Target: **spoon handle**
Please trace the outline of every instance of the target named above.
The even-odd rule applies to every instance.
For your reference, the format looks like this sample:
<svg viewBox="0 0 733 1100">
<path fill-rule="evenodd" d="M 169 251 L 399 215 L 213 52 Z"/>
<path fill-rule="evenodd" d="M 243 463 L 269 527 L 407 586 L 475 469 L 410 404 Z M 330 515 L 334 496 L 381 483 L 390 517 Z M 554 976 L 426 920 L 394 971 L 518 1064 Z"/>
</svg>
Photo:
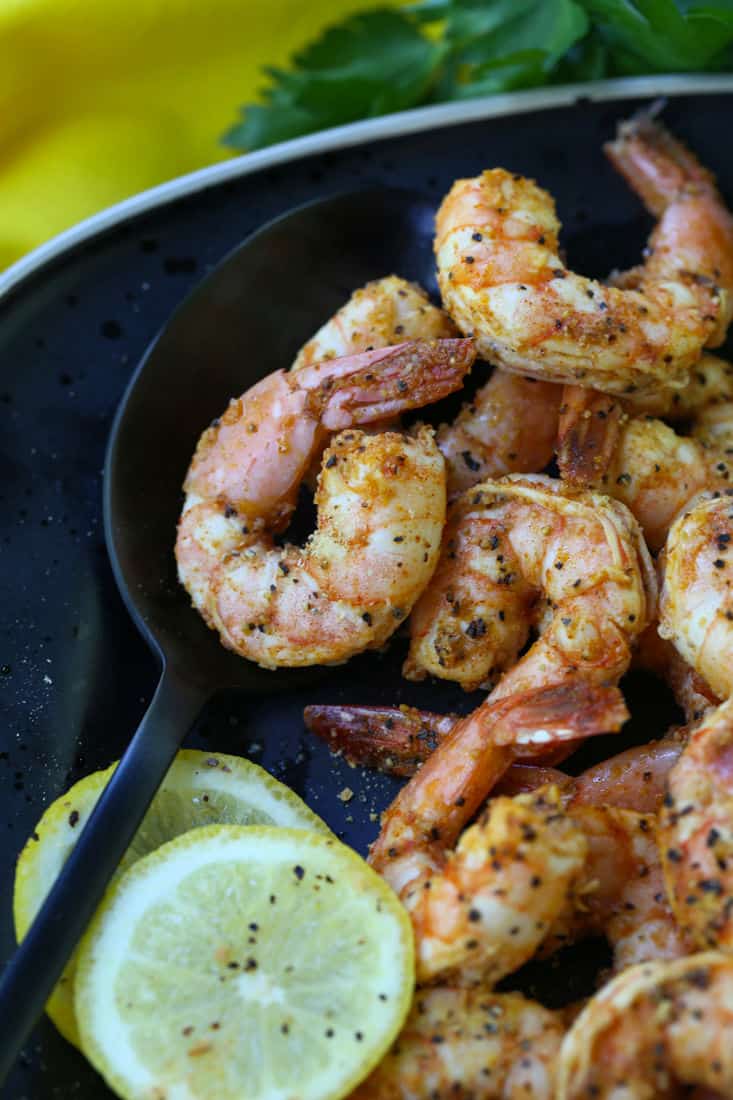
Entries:
<svg viewBox="0 0 733 1100">
<path fill-rule="evenodd" d="M 207 698 L 199 689 L 184 683 L 165 668 L 153 699 L 119 765 L 100 798 L 69 857 L 22 942 L 10 960 L 0 980 L 0 1086 L 5 1079 L 87 925 L 184 738 Z"/>
</svg>

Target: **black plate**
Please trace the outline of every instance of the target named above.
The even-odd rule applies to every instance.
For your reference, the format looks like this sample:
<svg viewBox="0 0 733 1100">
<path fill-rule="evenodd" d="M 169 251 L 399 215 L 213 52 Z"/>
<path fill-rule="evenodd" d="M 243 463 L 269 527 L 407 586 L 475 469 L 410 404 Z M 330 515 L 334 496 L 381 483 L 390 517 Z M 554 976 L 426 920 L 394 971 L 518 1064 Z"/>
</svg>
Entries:
<svg viewBox="0 0 733 1100">
<path fill-rule="evenodd" d="M 29 275 L 0 304 L 0 461 L 2 524 L 0 683 L 0 826 L 6 836 L 0 855 L 0 958 L 7 959 L 14 945 L 10 907 L 15 858 L 45 806 L 71 783 L 119 756 L 144 710 L 156 678 L 155 662 L 119 600 L 105 552 L 101 522 L 101 479 L 105 442 L 115 407 L 138 359 L 181 299 L 231 248 L 266 221 L 305 202 L 349 190 L 379 187 L 410 189 L 434 206 L 455 177 L 497 164 L 535 177 L 556 196 L 570 264 L 594 276 L 636 261 L 651 223 L 602 156 L 601 144 L 639 99 L 562 107 L 429 129 L 282 163 L 171 202 L 94 237 Z M 387 654 L 357 659 L 303 691 L 268 693 L 244 706 L 235 692 L 220 698 L 206 710 L 187 744 L 248 755 L 301 793 L 338 833 L 362 852 L 376 831 L 376 816 L 396 787 L 390 780 L 351 769 L 306 735 L 300 717 L 305 702 L 406 702 L 441 709 L 468 709 L 475 700 L 446 685 L 412 685 L 398 677 L 404 642 L 396 640 Z M 3 1094 L 9 1100 L 110 1096 L 95 1072 L 43 1021 Z M 729 93 L 672 98 L 664 118 L 718 174 L 723 192 L 733 199 L 733 154 L 719 138 L 728 126 L 733 96 Z M 633 722 L 622 744 L 658 735 L 677 716 L 668 696 L 657 683 L 632 676 Z M 321 263 L 333 241 L 314 245 L 313 280 L 322 290 L 323 313 L 291 326 L 285 316 L 278 346 L 287 354 L 354 288 Z M 376 248 L 371 269 L 358 278 L 385 274 Z M 619 741 L 585 750 L 603 756 L 622 745 Z M 414 256 L 404 256 L 403 273 L 416 275 Z M 348 804 L 336 797 L 345 785 L 356 793 Z M 581 979 L 588 964 L 574 966 Z"/>
</svg>

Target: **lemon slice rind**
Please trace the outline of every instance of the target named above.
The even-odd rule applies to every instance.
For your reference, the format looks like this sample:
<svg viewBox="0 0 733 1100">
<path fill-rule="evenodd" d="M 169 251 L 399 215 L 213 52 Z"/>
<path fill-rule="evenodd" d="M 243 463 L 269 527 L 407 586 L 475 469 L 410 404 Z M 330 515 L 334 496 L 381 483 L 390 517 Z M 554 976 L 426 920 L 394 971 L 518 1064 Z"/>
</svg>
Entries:
<svg viewBox="0 0 733 1100">
<path fill-rule="evenodd" d="M 410 1005 L 414 980 L 412 933 L 408 915 L 388 886 L 361 858 L 334 838 L 298 830 L 258 827 L 214 826 L 189 832 L 140 860 L 108 891 L 80 947 L 75 1002 L 84 1052 L 119 1096 L 131 1100 L 333 1100 L 348 1094 L 377 1064 L 400 1029 Z"/>
<path fill-rule="evenodd" d="M 226 754 L 180 750 L 159 792 L 121 864 L 118 875 L 144 855 L 188 829 L 217 823 L 264 824 L 309 829 L 331 835 L 329 828 L 292 791 L 250 760 Z M 47 808 L 18 859 L 14 884 L 13 909 L 17 940 L 22 940 L 47 893 L 69 855 L 97 801 L 116 768 L 117 764 L 84 777 Z M 75 1046 L 81 1045 L 72 1004 L 75 959 L 73 955 L 47 1004 L 47 1012 L 62 1035 Z"/>
</svg>

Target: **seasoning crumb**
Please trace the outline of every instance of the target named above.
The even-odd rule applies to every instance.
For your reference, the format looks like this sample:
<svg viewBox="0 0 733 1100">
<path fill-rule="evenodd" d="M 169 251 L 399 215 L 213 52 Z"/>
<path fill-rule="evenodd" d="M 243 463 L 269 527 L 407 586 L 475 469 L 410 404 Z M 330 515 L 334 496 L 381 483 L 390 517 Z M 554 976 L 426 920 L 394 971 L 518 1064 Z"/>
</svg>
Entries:
<svg viewBox="0 0 733 1100">
<path fill-rule="evenodd" d="M 345 787 L 339 792 L 338 796 L 339 800 L 345 803 L 349 802 L 353 798 L 354 794 L 351 788 Z"/>
</svg>

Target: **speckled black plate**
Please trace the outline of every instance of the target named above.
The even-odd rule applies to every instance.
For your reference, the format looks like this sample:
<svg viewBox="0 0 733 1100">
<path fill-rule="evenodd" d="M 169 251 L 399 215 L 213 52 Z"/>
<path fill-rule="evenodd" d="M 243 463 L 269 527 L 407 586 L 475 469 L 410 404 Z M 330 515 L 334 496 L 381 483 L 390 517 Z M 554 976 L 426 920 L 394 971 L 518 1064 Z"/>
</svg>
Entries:
<svg viewBox="0 0 733 1100">
<path fill-rule="evenodd" d="M 727 132 L 733 101 L 733 81 L 671 79 L 561 89 L 396 116 L 300 141 L 206 171 L 125 203 L 53 243 L 0 278 L 0 482 L 2 567 L 0 571 L 0 829 L 0 959 L 13 951 L 11 901 L 14 860 L 45 806 L 74 781 L 119 756 L 143 712 L 157 676 L 154 660 L 123 609 L 106 556 L 101 523 L 102 463 L 112 414 L 136 363 L 176 306 L 231 248 L 265 222 L 305 202 L 349 190 L 379 187 L 410 189 L 435 205 L 454 178 L 496 163 L 535 177 L 556 196 L 570 265 L 596 276 L 636 262 L 650 225 L 636 200 L 607 164 L 600 149 L 618 120 L 658 93 L 671 96 L 664 117 L 718 175 L 723 192 L 733 199 L 733 154 L 720 138 Z M 410 685 L 398 676 L 405 643 L 397 638 L 387 654 L 363 657 L 325 676 L 305 691 L 265 695 L 252 701 L 231 694 L 210 704 L 187 741 L 190 746 L 246 754 L 290 785 L 346 840 L 363 852 L 395 784 L 383 778 L 351 769 L 306 735 L 300 715 L 306 702 L 405 702 L 441 709 L 467 709 L 476 701 L 446 685 Z M 3 1092 L 7 1100 L 100 1099 L 110 1093 L 83 1059 L 43 1021 Z M 630 676 L 628 686 L 634 718 L 622 742 L 589 745 L 582 762 L 660 733 L 676 715 L 669 698 L 656 682 Z M 587 982 L 593 956 L 586 951 L 562 962 L 562 979 L 539 980 L 539 995 L 572 997 Z M 324 284 L 324 301 L 345 298 L 352 288 L 335 284 L 328 267 L 314 254 L 312 278 Z M 355 792 L 348 804 L 336 797 L 345 785 Z M 523 982 L 535 989 L 538 974 L 530 969 Z M 386 273 L 378 263 L 363 278 Z M 403 272 L 412 274 L 415 266 L 406 255 Z M 312 317 L 312 330 L 326 317 Z"/>
</svg>

